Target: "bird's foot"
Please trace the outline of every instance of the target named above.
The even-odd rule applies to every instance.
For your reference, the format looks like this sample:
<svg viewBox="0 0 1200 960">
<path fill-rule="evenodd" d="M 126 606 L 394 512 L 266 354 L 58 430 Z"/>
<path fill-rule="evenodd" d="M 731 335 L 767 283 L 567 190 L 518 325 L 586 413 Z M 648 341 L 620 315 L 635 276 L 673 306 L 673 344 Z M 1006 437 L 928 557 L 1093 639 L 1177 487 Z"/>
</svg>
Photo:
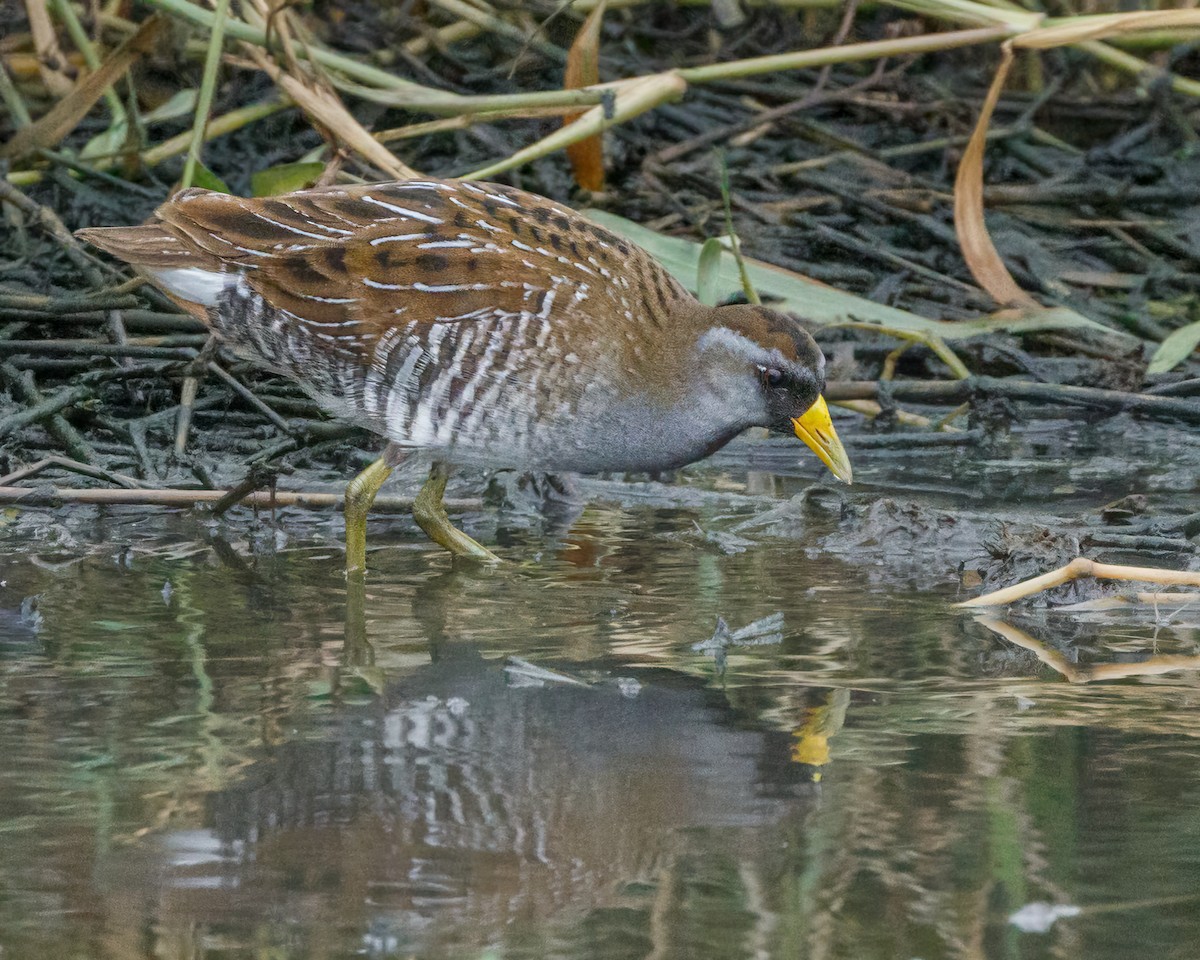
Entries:
<svg viewBox="0 0 1200 960">
<path fill-rule="evenodd" d="M 435 542 L 455 556 L 477 562 L 498 563 L 500 558 L 463 532 L 454 527 L 447 516 L 442 502 L 449 473 L 447 466 L 439 462 L 433 464 L 429 478 L 416 497 L 413 506 L 413 517 L 424 532 Z"/>
</svg>

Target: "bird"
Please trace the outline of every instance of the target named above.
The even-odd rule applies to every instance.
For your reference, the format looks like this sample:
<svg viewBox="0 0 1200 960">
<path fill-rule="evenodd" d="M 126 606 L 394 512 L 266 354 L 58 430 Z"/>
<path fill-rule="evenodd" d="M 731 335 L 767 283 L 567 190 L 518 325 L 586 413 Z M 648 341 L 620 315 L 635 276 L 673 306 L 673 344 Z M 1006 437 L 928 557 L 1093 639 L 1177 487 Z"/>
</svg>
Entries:
<svg viewBox="0 0 1200 960">
<path fill-rule="evenodd" d="M 231 351 L 296 380 L 325 409 L 386 439 L 384 454 L 349 483 L 344 500 L 347 571 L 365 571 L 367 512 L 378 490 L 397 466 L 419 450 L 431 458 L 430 475 L 413 502 L 413 516 L 431 539 L 458 557 L 493 563 L 497 555 L 450 524 L 441 501 L 452 470 L 463 466 L 563 473 L 662 472 L 706 458 L 751 426 L 796 435 L 841 481 L 852 482 L 851 466 L 824 402 L 825 360 L 820 348 L 796 317 L 756 304 L 703 305 L 648 252 L 565 205 L 506 185 L 466 180 L 414 179 L 391 182 L 324 186 L 253 199 L 193 187 L 176 193 L 142 226 L 82 228 L 76 235 L 125 262 L 209 328 Z"/>
</svg>

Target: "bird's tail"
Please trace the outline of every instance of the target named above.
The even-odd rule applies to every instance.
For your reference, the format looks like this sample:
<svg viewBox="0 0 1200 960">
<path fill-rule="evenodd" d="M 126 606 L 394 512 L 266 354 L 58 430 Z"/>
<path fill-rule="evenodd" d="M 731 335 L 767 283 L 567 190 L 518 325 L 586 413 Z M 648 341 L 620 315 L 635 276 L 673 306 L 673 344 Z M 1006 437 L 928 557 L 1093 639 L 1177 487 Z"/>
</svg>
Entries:
<svg viewBox="0 0 1200 960">
<path fill-rule="evenodd" d="M 76 231 L 75 236 L 138 268 L 185 268 L 189 267 L 212 268 L 217 264 L 184 242 L 159 221 L 138 226 L 86 228 Z"/>
<path fill-rule="evenodd" d="M 75 236 L 130 264 L 193 314 L 208 323 L 207 310 L 216 305 L 218 298 L 231 281 L 230 275 L 224 270 L 220 261 L 185 242 L 160 221 L 138 226 L 85 228 L 75 232 Z"/>
</svg>

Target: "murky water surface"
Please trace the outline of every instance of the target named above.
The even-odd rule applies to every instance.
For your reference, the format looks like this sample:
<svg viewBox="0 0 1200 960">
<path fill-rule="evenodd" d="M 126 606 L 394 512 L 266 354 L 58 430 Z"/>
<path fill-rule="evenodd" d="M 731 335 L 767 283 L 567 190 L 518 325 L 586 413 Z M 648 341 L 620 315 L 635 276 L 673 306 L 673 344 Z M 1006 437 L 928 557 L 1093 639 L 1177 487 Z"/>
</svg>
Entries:
<svg viewBox="0 0 1200 960">
<path fill-rule="evenodd" d="M 6 958 L 259 957 L 709 957 L 713 958 L 1192 957 L 1200 940 L 1200 689 L 1195 668 L 1079 685 L 1091 668 L 1197 654 L 1197 618 L 1175 611 L 1082 620 L 1051 614 L 1018 623 L 1015 643 L 954 609 L 957 563 L 977 554 L 987 510 L 1021 511 L 1031 489 L 1054 491 L 1051 512 L 1082 515 L 1120 494 L 1145 491 L 1158 506 L 1182 510 L 1171 445 L 1151 440 L 1127 468 L 1105 452 L 1123 431 L 1073 433 L 1068 453 L 1059 426 L 1033 436 L 1007 473 L 987 468 L 996 451 L 916 452 L 902 458 L 857 454 L 856 511 L 894 511 L 895 527 L 856 527 L 823 495 L 790 501 L 820 475 L 775 445 L 740 446 L 667 486 L 591 485 L 592 503 L 574 521 L 497 524 L 494 511 L 466 518 L 510 560 L 495 572 L 455 568 L 400 519 L 372 522 L 372 573 L 362 597 L 346 591 L 335 523 L 298 512 L 256 519 L 246 510 L 217 523 L 192 514 L 141 509 L 6 512 L 0 538 L 0 956 Z"/>
</svg>

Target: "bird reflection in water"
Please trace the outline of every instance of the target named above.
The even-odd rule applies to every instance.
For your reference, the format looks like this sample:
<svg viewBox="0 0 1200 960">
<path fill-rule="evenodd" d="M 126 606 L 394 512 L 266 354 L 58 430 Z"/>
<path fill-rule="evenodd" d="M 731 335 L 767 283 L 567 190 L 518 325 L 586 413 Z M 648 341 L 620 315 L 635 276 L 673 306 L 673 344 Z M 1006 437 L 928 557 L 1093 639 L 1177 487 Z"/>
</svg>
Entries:
<svg viewBox="0 0 1200 960">
<path fill-rule="evenodd" d="M 812 773 L 826 762 L 826 746 L 846 702 L 835 690 L 815 693 L 799 734 L 751 728 L 706 681 L 665 670 L 642 671 L 635 697 L 610 678 L 580 684 L 511 685 L 501 659 L 490 659 L 469 643 L 445 641 L 427 666 L 385 683 L 379 696 L 362 706 L 342 708 L 324 738 L 288 741 L 210 802 L 212 828 L 224 843 L 253 845 L 253 857 L 238 865 L 236 898 L 303 897 L 317 889 L 337 886 L 339 909 L 360 904 L 364 927 L 421 932 L 426 946 L 452 936 L 486 943 L 518 923 L 538 928 L 587 916 L 600 925 L 618 920 L 649 944 L 687 933 L 658 926 L 662 912 L 687 913 L 696 890 L 718 877 L 737 888 L 737 923 L 766 923 L 780 905 L 772 901 L 781 838 L 802 832 L 815 798 Z"/>
<path fill-rule="evenodd" d="M 354 705 L 346 697 L 323 737 L 291 739 L 210 802 L 212 828 L 225 844 L 245 844 L 254 854 L 236 866 L 239 897 L 300 899 L 317 887 L 337 887 L 339 909 L 358 904 L 358 922 L 381 942 L 403 941 L 412 950 L 482 945 L 510 934 L 514 926 L 540 932 L 616 924 L 646 952 L 697 933 L 678 921 L 697 908 L 697 891 L 715 886 L 729 895 L 707 909 L 725 913 L 730 930 L 764 930 L 784 905 L 775 903 L 778 872 L 796 869 L 785 850 L 799 848 L 851 696 L 845 689 L 793 688 L 766 728 L 758 710 L 735 707 L 717 677 L 661 668 L 639 669 L 588 650 L 573 662 L 534 660 L 547 671 L 540 682 L 517 685 L 505 667 L 512 655 L 526 656 L 521 623 L 506 624 L 507 643 L 467 640 L 479 615 L 479 589 L 544 591 L 545 584 L 516 572 L 456 568 L 425 579 L 396 623 L 419 624 L 429 662 L 406 672 L 377 668 L 396 652 L 387 626 L 398 612 L 361 580 L 348 582 L 343 678 L 367 677 L 376 695 Z M 555 683 L 555 673 L 578 682 Z"/>
</svg>

